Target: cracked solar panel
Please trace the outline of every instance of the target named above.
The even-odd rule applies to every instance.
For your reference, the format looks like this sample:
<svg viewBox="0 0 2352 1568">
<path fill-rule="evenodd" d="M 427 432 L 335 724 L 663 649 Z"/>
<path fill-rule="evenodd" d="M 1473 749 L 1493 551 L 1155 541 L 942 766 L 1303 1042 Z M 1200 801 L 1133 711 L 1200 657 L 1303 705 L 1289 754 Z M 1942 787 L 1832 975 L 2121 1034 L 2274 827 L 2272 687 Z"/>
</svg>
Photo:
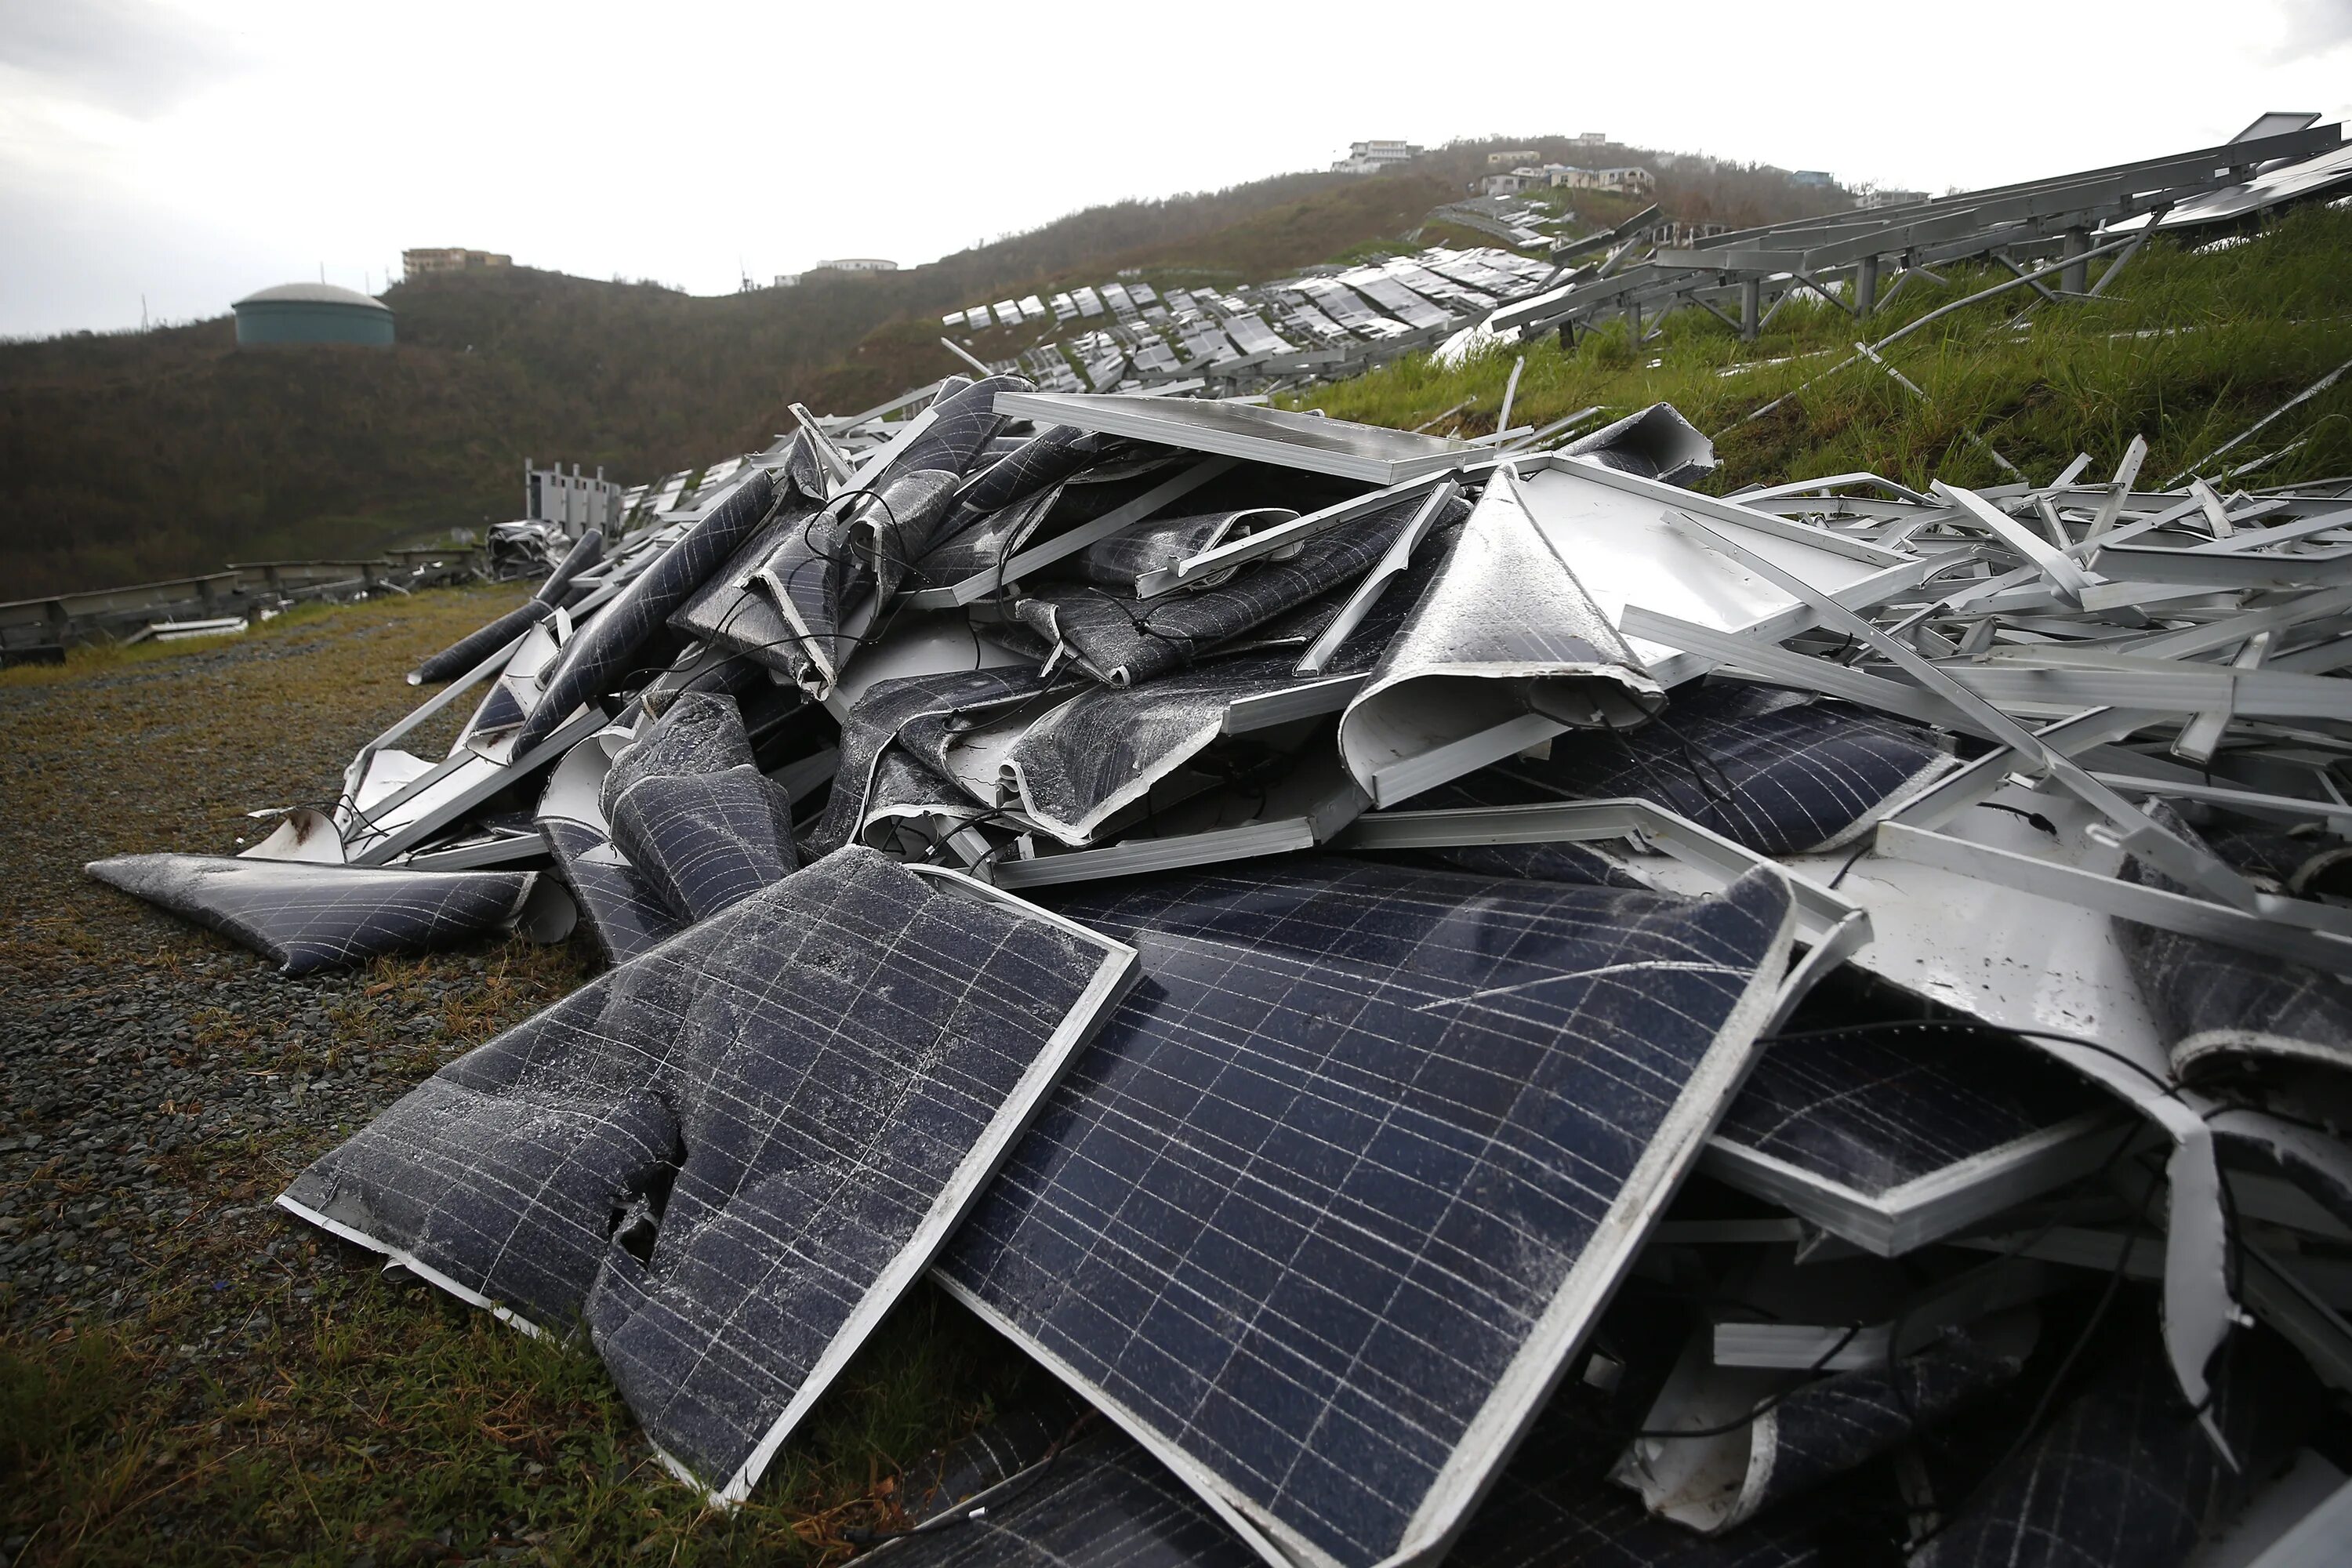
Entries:
<svg viewBox="0 0 2352 1568">
<path fill-rule="evenodd" d="M 1262 1561 L 1232 1526 L 1194 1496 L 1140 1445 L 1099 1421 L 991 1489 L 928 1515 L 927 1527 L 885 1543 L 873 1560 L 898 1568 L 1243 1568 Z M 1816 1563 L 1825 1509 L 1801 1504 L 1725 1536 L 1707 1538 L 1646 1515 L 1632 1496 L 1601 1479 L 1633 1415 L 1586 1385 L 1571 1384 L 1559 1391 L 1444 1561 L 1454 1568 L 1808 1568 Z"/>
<path fill-rule="evenodd" d="M 1933 732 L 1864 710 L 1770 689 L 1726 682 L 1678 688 L 1660 720 L 1638 731 L 1572 731 L 1554 739 L 1548 757 L 1514 759 L 1457 780 L 1449 804 L 1496 805 L 1632 796 L 1647 799 L 1761 854 L 1822 853 L 1844 846 L 1874 826 L 1885 809 L 1956 763 Z"/>
<path fill-rule="evenodd" d="M 1238 658 L 1222 660 L 1131 689 L 1089 686 L 1041 712 L 1021 708 L 996 723 L 977 725 L 951 742 L 941 771 L 988 784 L 1018 803 L 1025 817 L 1068 845 L 1085 844 L 1123 810 L 1147 798 L 1156 786 L 1221 738 L 1232 702 L 1297 684 L 1282 659 Z"/>
<path fill-rule="evenodd" d="M 805 835 L 801 847 L 812 858 L 850 843 L 866 820 L 879 763 L 904 729 L 924 716 L 952 718 L 962 723 L 980 722 L 977 716 L 1009 703 L 1023 703 L 1039 695 L 1045 688 L 1035 671 L 1024 668 L 992 668 L 943 673 L 878 681 L 860 696 L 843 723 L 839 763 L 824 812 Z"/>
<path fill-rule="evenodd" d="M 688 921 L 704 920 L 790 874 L 797 865 L 789 795 L 758 769 L 741 714 L 733 700 L 704 692 L 679 694 L 612 763 L 600 790 L 614 845 L 659 892 L 668 905 Z"/>
<path fill-rule="evenodd" d="M 998 394 L 1031 392 L 1033 384 L 1019 375 L 997 375 L 969 384 L 933 404 L 930 423 L 849 501 L 850 534 L 885 600 L 897 590 L 909 563 L 919 560 L 936 542 L 956 505 L 957 491 L 975 465 L 984 465 L 988 444 L 1008 421 L 992 407 Z"/>
<path fill-rule="evenodd" d="M 1055 1097 L 941 1261 L 947 1285 L 1144 1440 L 1204 1497 L 1279 1544 L 1279 1560 L 1366 1565 L 1434 1552 L 1457 1526 L 1614 1288 L 1647 1226 L 1747 1068 L 1789 952 L 1792 908 L 1785 881 L 1761 868 L 1710 900 L 1485 879 L 1316 857 L 1139 881 L 1056 902 L 1066 914 L 1138 947 L 1145 978 Z"/>
<path fill-rule="evenodd" d="M 1173 568 L 1191 556 L 1265 528 L 1294 520 L 1299 513 L 1286 507 L 1259 507 L 1154 520 L 1145 525 L 1090 544 L 1076 556 L 1076 571 L 1089 582 L 1133 594 L 1137 580 L 1150 572 Z M 1215 586 L 1216 581 L 1202 579 L 1202 587 Z"/>
<path fill-rule="evenodd" d="M 402 1260 L 425 1278 L 528 1326 L 584 1322 L 623 1394 L 672 1468 L 728 1500 L 744 1497 L 784 1437 L 930 1258 L 1060 1071 L 1132 978 L 1133 952 L 1022 901 L 950 873 L 912 869 L 852 847 L 746 900 L 451 1064 L 297 1178 L 278 1202 L 295 1213 Z"/>
<path fill-rule="evenodd" d="M 730 558 L 768 516 L 774 500 L 774 486 L 766 470 L 759 470 L 739 486 L 710 513 L 691 525 L 684 535 L 642 572 L 565 645 L 535 706 L 524 719 L 512 752 L 519 757 L 555 732 L 581 705 L 602 696 L 635 666 L 648 643 L 663 631 L 668 617 Z"/>
<path fill-rule="evenodd" d="M 591 734 L 571 747 L 552 772 L 536 811 L 535 822 L 573 896 L 590 931 L 610 963 L 622 964 L 645 953 L 685 927 L 686 920 L 614 843 L 599 798 L 611 763 L 603 734 Z"/>
<path fill-rule="evenodd" d="M 795 437 L 774 479 L 778 498 L 772 516 L 738 547 L 731 558 L 673 613 L 669 625 L 686 635 L 750 657 L 782 674 L 792 675 L 794 634 L 767 596 L 751 588 L 752 574 L 798 537 L 824 507 L 828 489 L 814 451 L 814 437 L 804 430 Z"/>
<path fill-rule="evenodd" d="M 1095 585 L 1058 585 L 1022 598 L 1013 608 L 1018 620 L 1096 679 L 1115 688 L 1142 684 L 1190 664 L 1194 658 L 1360 577 L 1377 564 L 1420 503 L 1417 496 L 1306 541 L 1295 558 L 1254 566 L 1218 586 L 1143 601 Z"/>
<path fill-rule="evenodd" d="M 1165 1468 L 1131 1440 L 1097 1422 L 1051 1455 L 963 1504 L 937 1513 L 929 1527 L 886 1542 L 871 1561 L 901 1568 L 1252 1568 L 1260 1560 Z"/>
<path fill-rule="evenodd" d="M 2108 1100 L 2080 1077 L 2014 1038 L 1991 1031 L 1865 1026 L 1848 1032 L 1796 1034 L 1780 1040 L 1754 1073 L 1719 1126 L 1715 1140 L 1874 1200 L 1958 1167 L 2083 1134 L 2107 1123 Z"/>
<path fill-rule="evenodd" d="M 2039 1336 L 2039 1315 L 2030 1309 L 2007 1310 L 1961 1327 L 1948 1326 L 1907 1353 L 1879 1352 L 1874 1363 L 1820 1378 L 1796 1370 L 1715 1365 L 1711 1331 L 1696 1335 L 1638 1428 L 1653 1436 L 1636 1436 L 1616 1462 L 1612 1476 L 1661 1518 L 1712 1536 L 1736 1531 L 1757 1515 L 1790 1498 L 1815 1491 L 2002 1389 L 2022 1372 Z"/>
<path fill-rule="evenodd" d="M 358 963 L 386 953 L 425 951 L 510 926 L 520 915 L 534 881 L 534 873 L 487 871 L 425 872 L 307 861 L 160 853 L 120 857 L 91 862 L 84 869 L 92 878 L 223 934 L 270 958 L 289 976 Z"/>
</svg>

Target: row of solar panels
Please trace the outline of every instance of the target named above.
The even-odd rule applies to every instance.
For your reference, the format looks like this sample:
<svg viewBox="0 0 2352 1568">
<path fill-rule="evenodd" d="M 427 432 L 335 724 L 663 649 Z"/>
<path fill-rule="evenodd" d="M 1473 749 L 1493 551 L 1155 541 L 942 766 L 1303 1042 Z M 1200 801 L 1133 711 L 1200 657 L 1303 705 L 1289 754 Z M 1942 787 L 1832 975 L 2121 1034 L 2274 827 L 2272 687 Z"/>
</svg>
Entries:
<svg viewBox="0 0 2352 1568">
<path fill-rule="evenodd" d="M 1020 298 L 975 306 L 941 316 L 942 325 L 978 331 L 995 326 L 1016 326 L 1027 321 L 1041 321 L 1050 314 L 1056 322 L 1103 315 L 1106 310 L 1125 319 L 1155 305 L 1159 296 L 1150 284 L 1106 284 L 1098 292 L 1091 287 L 1054 294 L 1049 301 L 1034 293 Z"/>
<path fill-rule="evenodd" d="M 1552 271 L 1547 265 L 1501 250 L 1455 251 L 1439 248 L 1409 258 L 1393 258 L 1330 277 L 1307 277 L 1221 294 L 1211 289 L 1173 289 L 1156 298 L 1148 285 L 1110 285 L 1102 289 L 1112 320 L 1063 342 L 1044 344 L 992 367 L 1020 372 L 1059 388 L 1107 391 L 1143 386 L 1311 352 L 1322 354 L 1321 373 L 1347 374 L 1380 352 L 1410 346 L 1541 286 Z M 992 319 L 1017 321 L 999 305 Z"/>
</svg>

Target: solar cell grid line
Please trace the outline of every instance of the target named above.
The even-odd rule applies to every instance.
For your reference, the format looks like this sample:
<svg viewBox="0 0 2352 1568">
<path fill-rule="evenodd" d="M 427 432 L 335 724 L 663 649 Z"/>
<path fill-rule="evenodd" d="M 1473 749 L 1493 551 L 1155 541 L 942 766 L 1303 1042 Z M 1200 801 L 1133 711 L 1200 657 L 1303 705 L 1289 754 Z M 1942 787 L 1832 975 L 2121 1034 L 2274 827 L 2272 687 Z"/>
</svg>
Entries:
<svg viewBox="0 0 2352 1568">
<path fill-rule="evenodd" d="M 1690 1164 L 1749 1060 L 1789 952 L 1792 908 L 1786 881 L 1761 867 L 1711 900 L 1415 870 L 1317 856 L 1102 887 L 1055 900 L 1064 914 L 1139 949 L 1144 979 L 1058 1089 L 940 1262 L 941 1281 L 1145 1444 L 1274 1563 L 1363 1567 L 1433 1560 L 1458 1528 L 1623 1273 L 1663 1197 Z"/>
</svg>

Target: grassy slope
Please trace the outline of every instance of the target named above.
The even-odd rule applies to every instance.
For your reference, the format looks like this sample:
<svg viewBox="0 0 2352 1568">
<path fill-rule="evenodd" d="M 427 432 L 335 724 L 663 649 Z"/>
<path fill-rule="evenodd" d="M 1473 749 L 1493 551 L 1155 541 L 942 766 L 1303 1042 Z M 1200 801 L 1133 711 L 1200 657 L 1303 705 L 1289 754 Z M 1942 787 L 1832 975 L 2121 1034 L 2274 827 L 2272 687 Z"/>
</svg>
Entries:
<svg viewBox="0 0 2352 1568">
<path fill-rule="evenodd" d="M 1826 377 L 1765 418 L 1740 425 L 1748 414 L 1848 357 L 1859 328 L 1843 311 L 1791 303 L 1751 345 L 1704 311 L 1685 310 L 1670 316 L 1663 337 L 1635 352 L 1618 323 L 1563 352 L 1555 339 L 1484 357 L 1449 374 L 1422 356 L 1294 400 L 1347 418 L 1412 428 L 1467 398 L 1472 408 L 1442 428 L 1472 435 L 1492 430 L 1514 354 L 1527 356 L 1512 422 L 1538 424 L 1595 403 L 1615 415 L 1664 400 L 1717 437 L 1721 488 L 1866 468 L 1909 484 L 1995 482 L 2007 477 L 1961 436 L 1975 432 L 2033 478 L 2045 479 L 2084 450 L 2104 478 L 2136 433 L 2151 447 L 2142 482 L 2161 482 L 2352 356 L 2352 212 L 2311 210 L 2293 215 L 2252 243 L 2201 256 L 2158 240 L 2116 278 L 2101 301 L 2037 306 L 2021 333 L 2007 329 L 2029 291 L 2020 290 L 1951 314 L 1887 352 L 1889 360 L 1929 395 L 1926 405 L 1867 363 Z M 2305 447 L 2242 482 L 2262 484 L 2352 472 L 2352 377 L 2230 455 L 2234 464 L 2309 435 Z M 1955 269 L 1948 288 L 1907 289 L 1868 328 L 1873 340 L 2006 274 Z"/>
</svg>

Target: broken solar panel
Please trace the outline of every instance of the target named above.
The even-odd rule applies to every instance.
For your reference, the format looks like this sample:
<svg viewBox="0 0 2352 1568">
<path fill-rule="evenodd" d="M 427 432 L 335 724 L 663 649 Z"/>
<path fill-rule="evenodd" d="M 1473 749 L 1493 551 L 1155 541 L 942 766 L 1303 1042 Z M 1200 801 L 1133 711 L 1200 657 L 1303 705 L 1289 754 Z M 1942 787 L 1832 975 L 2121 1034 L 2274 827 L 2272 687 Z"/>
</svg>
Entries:
<svg viewBox="0 0 2352 1568">
<path fill-rule="evenodd" d="M 1057 584 L 1039 588 L 1013 605 L 1018 622 L 1054 650 L 1052 663 L 1066 661 L 1105 685 L 1124 688 L 1147 684 L 1359 577 L 1378 563 L 1418 507 L 1420 498 L 1411 497 L 1298 543 L 1291 558 L 1257 566 L 1215 586 L 1142 602 L 1098 584 Z M 1139 574 L 1150 568 L 1141 554 L 1119 551 L 1113 557 Z"/>
<path fill-rule="evenodd" d="M 940 1265 L 948 1286 L 1133 1432 L 1216 1506 L 1306 1562 L 1370 1564 L 1434 1550 L 1453 1531 L 1601 1307 L 1748 1064 L 1788 953 L 1793 908 L 1784 881 L 1760 868 L 1713 900 L 1501 880 L 1315 858 L 1156 879 L 1062 900 L 1064 912 L 1139 948 L 1145 978 L 1024 1139 Z"/>
<path fill-rule="evenodd" d="M 1727 1183 L 1770 1199 L 1870 1251 L 1897 1256 L 2095 1169 L 2119 1152 L 2117 1131 L 2124 1123 L 2095 1087 L 2007 1033 L 1979 1026 L 1893 1021 L 1785 1034 L 1761 1061 L 1710 1141 L 1704 1168 Z"/>
<path fill-rule="evenodd" d="M 310 1166 L 278 1201 L 294 1213 L 394 1258 L 464 1298 L 544 1328 L 583 1321 L 632 1408 L 672 1466 L 725 1499 L 742 1499 L 782 1440 L 952 1228 L 1062 1068 L 1131 980 L 1131 950 L 954 873 L 908 868 L 853 847 L 736 905 L 446 1067 L 353 1139 Z"/>
<path fill-rule="evenodd" d="M 961 1503 L 931 1516 L 930 1525 L 886 1542 L 872 1556 L 874 1563 L 903 1568 L 1252 1568 L 1259 1560 L 1222 1521 L 1132 1440 L 1098 1421 L 1044 1458 Z M 984 1427 L 969 1441 L 987 1439 L 992 1429 Z"/>
<path fill-rule="evenodd" d="M 2025 1446 L 1958 1503 L 1953 1515 L 1910 1561 L 1919 1568 L 1990 1568 L 2186 1563 L 2193 1547 L 2237 1510 L 2255 1479 L 2273 1472 L 2312 1421 L 2315 1386 L 2294 1358 L 2269 1335 L 2242 1334 L 2218 1361 L 2213 1409 L 2226 1448 L 2210 1440 L 2164 1379 L 2152 1312 L 2143 1300 L 2109 1332 L 2090 1342 L 2091 1375 Z"/>
<path fill-rule="evenodd" d="M 1679 688 L 1660 720 L 1640 730 L 1579 731 L 1556 739 L 1548 756 L 1515 758 L 1454 782 L 1444 805 L 1505 805 L 1543 801 L 1633 796 L 1647 799 L 1761 854 L 1821 853 L 1844 846 L 1870 829 L 1887 807 L 1956 763 L 1937 736 L 1924 729 L 1846 705 L 1766 688 L 1726 682 Z"/>
<path fill-rule="evenodd" d="M 674 911 L 688 921 L 704 920 L 790 874 L 796 868 L 791 802 L 784 789 L 757 768 L 740 711 L 730 698 L 697 691 L 678 695 L 614 762 L 600 789 L 614 846 L 649 880 Z"/>
<path fill-rule="evenodd" d="M 1867 1364 L 1815 1378 L 1811 1372 L 1715 1363 L 1707 1331 L 1696 1336 L 1613 1469 L 1614 1478 L 1660 1517 L 1705 1534 L 1731 1538 L 1758 1513 L 1847 1474 L 1998 1391 L 2019 1375 L 2038 1339 L 2040 1319 L 2032 1309 L 2011 1309 L 1966 1324 L 1920 1331 L 1916 1350 L 1876 1352 Z"/>
<path fill-rule="evenodd" d="M 84 871 L 92 878 L 219 932 L 270 958 L 289 976 L 358 963 L 389 953 L 426 951 L 512 926 L 521 916 L 536 879 L 532 872 L 414 871 L 278 858 L 251 858 L 161 853 L 119 857 L 89 863 Z"/>
<path fill-rule="evenodd" d="M 608 961 L 618 964 L 636 958 L 683 929 L 684 918 L 614 844 L 599 799 L 610 763 L 604 733 L 596 733 L 574 742 L 552 772 L 536 811 L 535 823 L 573 897 L 583 919 Z"/>
<path fill-rule="evenodd" d="M 532 710 L 524 718 L 512 752 L 519 757 L 554 734 L 583 704 L 602 696 L 634 668 L 646 647 L 661 632 L 667 620 L 734 552 L 767 517 L 774 500 L 774 484 L 765 470 L 756 470 L 709 515 L 691 524 L 682 537 L 649 564 L 563 647 Z"/>
<path fill-rule="evenodd" d="M 2340 974 L 2133 921 L 2117 921 L 2116 936 L 2165 1034 L 2170 1060 L 2181 1077 L 2202 1083 L 2249 1074 L 2317 1068 L 2340 1072 L 2352 1067 L 2352 984 Z M 2292 835 L 2265 829 L 2215 830 L 2210 846 L 2229 863 L 2275 886 L 2297 888 L 2347 858 L 2344 843 L 2331 835 Z M 2187 889 L 2136 857 L 2122 872 L 2126 879 L 2180 893 Z M 2158 805 L 2156 819 L 2193 844 L 2208 844 L 2170 805 Z"/>
</svg>

